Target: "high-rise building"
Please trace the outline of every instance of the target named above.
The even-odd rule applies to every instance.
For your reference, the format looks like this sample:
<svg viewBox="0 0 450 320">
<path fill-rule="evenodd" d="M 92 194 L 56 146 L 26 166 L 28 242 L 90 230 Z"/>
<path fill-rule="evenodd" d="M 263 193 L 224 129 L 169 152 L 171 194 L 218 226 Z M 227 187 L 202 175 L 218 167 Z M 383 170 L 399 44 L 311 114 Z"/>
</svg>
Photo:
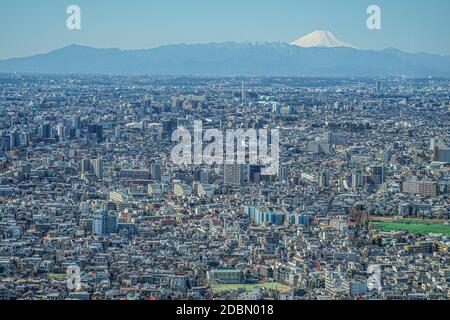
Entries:
<svg viewBox="0 0 450 320">
<path fill-rule="evenodd" d="M 329 178 L 327 173 L 325 172 L 320 172 L 318 176 L 318 183 L 320 187 L 327 187 L 329 184 Z"/>
<path fill-rule="evenodd" d="M 199 181 L 202 183 L 206 184 L 210 184 L 212 180 L 212 171 L 210 170 L 204 169 L 200 171 Z"/>
<path fill-rule="evenodd" d="M 2 151 L 6 151 L 10 150 L 10 137 L 8 136 L 4 136 L 0 137 L 0 150 Z"/>
<path fill-rule="evenodd" d="M 224 167 L 224 183 L 228 185 L 235 186 L 241 186 L 244 182 L 244 165 L 240 164 L 225 164 Z"/>
<path fill-rule="evenodd" d="M 377 81 L 376 84 L 376 92 L 379 93 L 381 92 L 382 86 L 381 82 L 379 81 Z"/>
<path fill-rule="evenodd" d="M 19 147 L 20 147 L 21 142 L 20 139 L 20 135 L 18 131 L 16 130 L 15 130 L 10 133 L 10 148 L 13 149 Z"/>
<path fill-rule="evenodd" d="M 99 124 L 91 124 L 89 125 L 88 126 L 88 134 L 89 134 L 96 137 L 99 142 L 103 141 L 103 126 Z"/>
<path fill-rule="evenodd" d="M 342 144 L 342 140 L 341 137 L 334 133 L 333 132 L 325 131 L 323 137 L 323 142 L 333 145 L 338 145 Z"/>
<path fill-rule="evenodd" d="M 93 170 L 97 178 L 101 179 L 103 178 L 104 166 L 104 160 L 100 158 L 96 159 L 95 158 L 92 162 Z"/>
<path fill-rule="evenodd" d="M 150 96 L 146 96 L 142 104 L 142 108 L 143 114 L 151 114 L 153 113 L 152 102 L 152 98 Z"/>
<path fill-rule="evenodd" d="M 51 124 L 47 122 L 42 125 L 40 129 L 41 133 L 41 137 L 44 139 L 49 139 L 53 138 L 53 132 Z"/>
<path fill-rule="evenodd" d="M 152 180 L 156 181 L 160 181 L 161 179 L 161 165 L 159 164 L 152 164 L 151 167 L 151 176 Z"/>
<path fill-rule="evenodd" d="M 262 165 L 248 165 L 248 174 L 247 181 L 250 183 L 260 183 L 261 179 L 261 175 L 262 169 L 265 167 Z"/>
<path fill-rule="evenodd" d="M 92 172 L 92 165 L 90 160 L 88 159 L 82 159 L 81 162 L 81 173 L 88 173 Z"/>
<path fill-rule="evenodd" d="M 280 167 L 278 173 L 278 177 L 281 182 L 287 182 L 289 177 L 288 175 L 289 171 L 288 168 L 281 166 Z"/>
<path fill-rule="evenodd" d="M 177 128 L 177 120 L 175 119 L 165 119 L 161 121 L 162 129 L 162 138 L 165 139 L 170 139 L 173 131 Z"/>
<path fill-rule="evenodd" d="M 117 217 L 114 215 L 109 215 L 108 213 L 104 212 L 99 212 L 95 217 L 93 221 L 92 228 L 93 233 L 98 236 L 109 236 L 109 235 L 117 233 Z"/>
<path fill-rule="evenodd" d="M 385 168 L 382 166 L 374 166 L 372 167 L 371 168 L 371 177 L 373 184 L 377 187 L 383 183 L 386 182 Z"/>
<path fill-rule="evenodd" d="M 352 187 L 355 188 L 361 187 L 364 186 L 364 175 L 360 173 L 353 173 L 352 176 Z"/>
</svg>

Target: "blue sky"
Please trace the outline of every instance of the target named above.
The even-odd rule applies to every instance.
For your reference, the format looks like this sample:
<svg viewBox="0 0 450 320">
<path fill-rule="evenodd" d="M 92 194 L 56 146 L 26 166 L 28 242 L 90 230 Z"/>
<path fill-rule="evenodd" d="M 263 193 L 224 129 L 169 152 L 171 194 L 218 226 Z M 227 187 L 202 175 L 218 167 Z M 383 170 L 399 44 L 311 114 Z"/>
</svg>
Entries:
<svg viewBox="0 0 450 320">
<path fill-rule="evenodd" d="M 410 52 L 423 51 L 450 55 L 450 1 L 446 0 L 295 0 L 69 0 L 41 0 L 37 1 L 23 0 L 1 0 L 0 5 L 0 59 L 24 56 L 50 51 L 73 43 L 102 48 L 114 47 L 124 49 L 148 48 L 166 44 L 235 41 L 278 41 L 289 42 L 316 29 L 329 29 L 340 39 L 366 49 L 382 49 L 388 47 L 394 47 Z M 366 8 L 372 4 L 380 5 L 382 12 L 382 30 L 369 31 L 366 26 Z M 81 9 L 82 30 L 71 31 L 66 28 L 66 8 L 72 4 L 79 5 Z"/>
</svg>

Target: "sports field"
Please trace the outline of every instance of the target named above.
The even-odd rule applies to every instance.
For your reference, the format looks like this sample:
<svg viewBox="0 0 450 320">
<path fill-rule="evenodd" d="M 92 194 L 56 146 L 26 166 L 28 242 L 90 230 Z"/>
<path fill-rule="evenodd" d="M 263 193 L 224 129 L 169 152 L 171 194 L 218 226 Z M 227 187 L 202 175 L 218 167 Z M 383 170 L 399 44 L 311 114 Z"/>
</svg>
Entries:
<svg viewBox="0 0 450 320">
<path fill-rule="evenodd" d="M 411 233 L 419 233 L 428 234 L 432 233 L 445 235 L 450 236 L 450 225 L 436 224 L 414 223 L 398 223 L 392 222 L 394 223 L 375 223 L 374 226 L 377 229 L 385 231 L 405 231 Z"/>
<path fill-rule="evenodd" d="M 53 279 L 63 279 L 67 278 L 67 274 L 55 274 L 49 273 L 48 276 L 48 278 Z"/>
<path fill-rule="evenodd" d="M 266 282 L 268 283 L 250 284 L 226 284 L 212 285 L 211 287 L 213 291 L 214 292 L 218 293 L 226 291 L 235 291 L 241 288 L 244 289 L 249 292 L 253 290 L 253 288 L 258 287 L 262 287 L 279 291 L 283 293 L 289 292 L 292 290 L 291 287 L 274 282 Z"/>
</svg>

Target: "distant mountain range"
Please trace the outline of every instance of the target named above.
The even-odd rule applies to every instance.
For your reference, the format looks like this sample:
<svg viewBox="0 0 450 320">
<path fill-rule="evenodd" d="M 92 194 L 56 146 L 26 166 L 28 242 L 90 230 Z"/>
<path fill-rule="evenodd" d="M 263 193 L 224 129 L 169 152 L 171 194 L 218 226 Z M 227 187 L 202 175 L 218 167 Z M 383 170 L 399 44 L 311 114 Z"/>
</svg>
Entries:
<svg viewBox="0 0 450 320">
<path fill-rule="evenodd" d="M 240 43 L 230 42 L 187 45 L 183 44 L 164 46 L 152 49 L 136 50 L 102 49 L 73 45 L 47 53 L 24 58 L 17 58 L 0 61 L 0 73 L 39 73 L 62 74 L 72 73 L 81 74 L 124 74 L 147 75 L 194 75 L 217 76 L 373 76 L 450 77 L 450 56 L 442 56 L 424 53 L 410 54 L 391 48 L 380 51 L 364 50 L 349 47 L 331 34 L 321 33 L 295 44 L 279 43 Z M 301 46 L 308 43 L 308 47 Z"/>
</svg>

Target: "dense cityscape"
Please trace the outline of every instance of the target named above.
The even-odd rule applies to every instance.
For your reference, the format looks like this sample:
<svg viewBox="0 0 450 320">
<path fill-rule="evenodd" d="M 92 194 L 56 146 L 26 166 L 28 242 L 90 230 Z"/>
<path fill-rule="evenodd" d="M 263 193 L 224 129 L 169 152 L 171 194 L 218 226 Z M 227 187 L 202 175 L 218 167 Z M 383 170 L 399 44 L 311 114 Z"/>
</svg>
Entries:
<svg viewBox="0 0 450 320">
<path fill-rule="evenodd" d="M 450 84 L 447 79 L 369 78 L 316 78 L 256 77 L 236 78 L 1 74 L 0 80 L 0 300 L 243 300 L 437 300 L 450 298 L 450 138 Z M 280 164 L 276 175 L 264 175 L 263 164 L 238 164 L 178 166 L 171 161 L 172 133 L 178 128 L 192 129 L 196 120 L 202 121 L 204 129 L 278 129 L 280 133 Z M 71 288 L 69 269 L 80 280 Z"/>
</svg>

